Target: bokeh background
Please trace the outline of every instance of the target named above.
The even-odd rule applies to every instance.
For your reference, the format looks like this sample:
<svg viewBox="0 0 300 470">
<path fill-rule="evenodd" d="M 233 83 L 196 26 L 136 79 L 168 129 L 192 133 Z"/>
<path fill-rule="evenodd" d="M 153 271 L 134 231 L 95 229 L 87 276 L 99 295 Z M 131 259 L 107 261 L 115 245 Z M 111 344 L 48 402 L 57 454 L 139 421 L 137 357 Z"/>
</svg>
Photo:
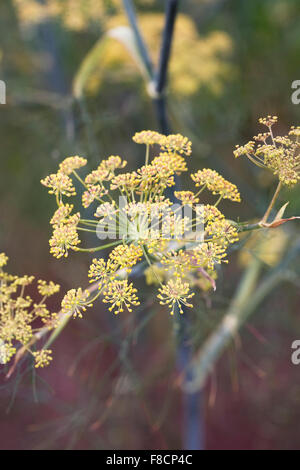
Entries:
<svg viewBox="0 0 300 470">
<path fill-rule="evenodd" d="M 79 154 L 88 157 L 91 169 L 107 155 L 122 155 L 133 166 L 143 158 L 140 147 L 133 144 L 130 139 L 137 130 L 158 128 L 155 112 L 142 74 L 122 44 L 106 35 L 108 30 L 128 23 L 120 0 L 0 0 L 0 79 L 7 83 L 7 105 L 0 105 L 0 249 L 10 257 L 9 271 L 20 274 L 29 273 L 61 283 L 64 290 L 87 284 L 88 257 L 74 254 L 63 261 L 55 260 L 48 251 L 49 219 L 55 206 L 39 180 L 53 171 L 65 156 Z M 143 307 L 129 325 L 146 325 L 129 331 L 121 318 L 113 318 L 100 303 L 83 320 L 71 322 L 55 343 L 53 364 L 46 370 L 35 372 L 31 364 L 23 364 L 9 381 L 5 381 L 3 369 L 0 376 L 0 449 L 179 449 L 184 447 L 184 402 L 179 384 L 172 321 L 165 310 L 158 308 L 148 321 L 153 310 L 151 288 L 144 289 Z M 170 65 L 167 99 L 169 119 L 173 130 L 188 136 L 193 142 L 193 168 L 212 167 L 237 184 L 242 194 L 242 206 L 224 205 L 230 218 L 256 219 L 262 216 L 274 187 L 273 177 L 241 160 L 234 160 L 232 152 L 235 145 L 244 143 L 263 130 L 257 124 L 258 118 L 269 114 L 279 116 L 278 132 L 286 132 L 290 125 L 298 125 L 300 108 L 291 102 L 292 82 L 300 78 L 300 5 L 298 0 L 184 0 L 180 4 Z M 198 418 L 205 434 L 205 449 L 300 449 L 300 368 L 291 364 L 291 343 L 300 337 L 299 294 L 299 224 L 295 222 L 282 229 L 271 239 L 243 239 L 238 249 L 231 253 L 231 263 L 220 271 L 217 292 L 203 294 L 193 321 L 193 346 L 198 350 L 226 312 L 242 278 L 255 258 L 261 262 L 257 283 L 257 290 L 269 276 L 279 272 L 285 261 L 294 282 L 277 282 L 251 311 L 251 315 L 236 338 L 223 354 L 199 399 L 202 403 Z M 138 21 L 154 63 L 158 61 L 166 1 L 135 0 Z M 74 99 L 73 90 L 84 60 L 97 44 L 96 61 L 84 78 L 84 89 L 80 100 Z M 289 199 L 288 215 L 300 215 L 300 191 L 296 189 L 283 192 L 282 204 Z M 251 309 L 251 296 L 246 303 Z"/>
</svg>

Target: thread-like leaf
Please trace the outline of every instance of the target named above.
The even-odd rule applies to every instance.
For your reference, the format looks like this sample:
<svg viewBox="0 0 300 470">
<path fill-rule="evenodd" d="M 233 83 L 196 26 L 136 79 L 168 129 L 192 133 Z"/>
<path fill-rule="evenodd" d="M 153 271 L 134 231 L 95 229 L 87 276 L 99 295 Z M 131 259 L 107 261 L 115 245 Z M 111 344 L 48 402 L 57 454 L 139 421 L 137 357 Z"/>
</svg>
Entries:
<svg viewBox="0 0 300 470">
<path fill-rule="evenodd" d="M 115 39 L 122 43 L 127 50 L 130 54 L 137 66 L 140 71 L 147 82 L 150 82 L 152 78 L 144 58 L 141 52 L 137 42 L 136 36 L 131 28 L 127 26 L 119 26 L 108 31 L 107 35 L 110 37 Z"/>
<path fill-rule="evenodd" d="M 107 49 L 108 42 L 112 40 L 116 40 L 121 43 L 130 55 L 147 83 L 151 83 L 151 77 L 144 59 L 137 44 L 135 35 L 132 29 L 127 26 L 119 26 L 108 31 L 106 35 L 99 39 L 89 52 L 87 54 L 83 60 L 73 80 L 73 94 L 76 99 L 81 99 L 83 96 L 86 84 L 92 74 L 98 69 L 102 68 L 102 59 Z"/>
<path fill-rule="evenodd" d="M 73 94 L 77 100 L 83 98 L 84 90 L 85 86 L 88 80 L 94 71 L 101 67 L 101 59 L 103 54 L 105 50 L 105 47 L 109 39 L 107 36 L 103 36 L 103 37 L 99 39 L 89 52 L 87 54 L 83 60 L 74 78 L 73 83 Z"/>
</svg>

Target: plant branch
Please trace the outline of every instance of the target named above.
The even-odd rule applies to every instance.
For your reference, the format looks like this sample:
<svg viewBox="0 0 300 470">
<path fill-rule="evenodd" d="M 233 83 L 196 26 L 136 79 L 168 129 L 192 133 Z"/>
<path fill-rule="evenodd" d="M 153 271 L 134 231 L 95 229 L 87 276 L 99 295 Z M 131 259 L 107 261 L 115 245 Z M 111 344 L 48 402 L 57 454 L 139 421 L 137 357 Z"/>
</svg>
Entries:
<svg viewBox="0 0 300 470">
<path fill-rule="evenodd" d="M 123 0 L 123 4 L 127 15 L 128 20 L 133 31 L 138 49 L 143 59 L 144 64 L 149 76 L 149 81 L 153 80 L 154 75 L 153 66 L 150 58 L 148 52 L 147 48 L 145 44 L 138 25 L 135 11 L 132 0 Z"/>
<path fill-rule="evenodd" d="M 169 134 L 169 127 L 166 106 L 165 91 L 167 83 L 168 68 L 171 54 L 175 23 L 178 11 L 179 0 L 169 0 L 167 4 L 166 17 L 161 49 L 158 70 L 155 81 L 155 91 L 153 100 L 156 110 L 158 122 L 159 122 L 160 130 L 163 134 Z"/>
<path fill-rule="evenodd" d="M 281 181 L 279 181 L 275 192 L 268 208 L 261 222 L 262 223 L 266 223 L 274 206 L 277 199 L 279 195 L 282 185 Z"/>
<path fill-rule="evenodd" d="M 170 57 L 171 53 L 174 31 L 175 23 L 177 15 L 178 9 L 179 0 L 169 0 L 167 4 L 166 17 L 165 25 L 162 44 L 159 64 L 155 87 L 157 94 L 160 95 L 164 93 L 167 81 L 167 77 Z"/>
</svg>

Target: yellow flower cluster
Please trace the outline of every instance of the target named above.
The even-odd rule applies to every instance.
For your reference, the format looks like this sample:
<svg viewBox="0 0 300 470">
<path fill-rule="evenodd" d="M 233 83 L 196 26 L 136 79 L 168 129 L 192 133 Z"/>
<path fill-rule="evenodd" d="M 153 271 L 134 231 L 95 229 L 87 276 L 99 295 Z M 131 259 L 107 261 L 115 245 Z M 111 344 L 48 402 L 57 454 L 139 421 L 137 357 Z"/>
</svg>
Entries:
<svg viewBox="0 0 300 470">
<path fill-rule="evenodd" d="M 183 205 L 188 205 L 192 206 L 199 203 L 199 198 L 195 197 L 195 194 L 191 191 L 175 191 L 175 197 L 182 202 Z"/>
<path fill-rule="evenodd" d="M 101 200 L 102 197 L 107 194 L 107 192 L 104 188 L 99 185 L 89 185 L 87 191 L 84 192 L 82 196 L 82 204 L 84 208 L 88 208 L 96 199 Z"/>
<path fill-rule="evenodd" d="M 0 268 L 1 268 L 7 264 L 8 258 L 4 253 L 0 253 Z"/>
<path fill-rule="evenodd" d="M 223 199 L 228 199 L 235 202 L 241 202 L 241 198 L 238 190 L 236 186 L 232 183 L 223 178 L 223 177 L 214 170 L 208 169 L 204 169 L 199 171 L 196 173 L 191 175 L 191 177 L 195 183 L 197 187 L 201 187 L 206 188 L 210 191 L 215 195 L 219 195 Z"/>
<path fill-rule="evenodd" d="M 138 144 L 153 145 L 157 144 L 160 145 L 162 137 L 161 134 L 155 131 L 147 130 L 149 131 L 142 131 L 135 134 L 133 138 L 133 141 Z"/>
<path fill-rule="evenodd" d="M 69 157 L 64 160 L 59 166 L 59 172 L 64 174 L 68 176 L 75 170 L 79 169 L 87 164 L 87 160 L 84 158 L 77 156 L 72 156 L 74 157 Z"/>
<path fill-rule="evenodd" d="M 106 262 L 103 258 L 98 259 L 94 258 L 90 266 L 88 276 L 90 278 L 90 282 L 99 282 L 99 289 L 106 285 L 115 278 L 116 268 L 110 261 Z"/>
<path fill-rule="evenodd" d="M 45 302 L 51 296 L 55 294 L 60 290 L 60 286 L 51 281 L 48 283 L 43 280 L 38 280 L 37 285 L 37 290 L 41 297 L 38 303 L 35 303 L 33 299 L 25 292 L 26 287 L 32 284 L 34 280 L 33 276 L 24 276 L 20 277 L 6 273 L 3 269 L 7 262 L 8 258 L 4 253 L 0 253 L 0 364 L 7 364 L 17 352 L 18 347 L 22 346 L 33 355 L 35 362 L 35 367 L 43 367 L 51 362 L 51 351 L 43 349 L 36 351 L 32 351 L 31 348 L 34 337 L 40 330 L 46 327 L 49 331 L 55 328 L 58 323 L 58 317 L 56 313 L 51 313 Z"/>
<path fill-rule="evenodd" d="M 237 146 L 234 152 L 235 157 L 239 157 L 243 155 L 247 156 L 249 160 L 259 167 L 271 170 L 273 174 L 277 176 L 282 184 L 293 186 L 299 182 L 300 178 L 300 140 L 299 142 L 300 131 L 299 127 L 292 126 L 287 136 L 274 136 L 273 127 L 279 119 L 275 116 L 268 116 L 265 118 L 260 118 L 259 123 L 267 127 L 269 132 L 259 134 L 254 137 L 254 141 L 249 142 L 243 146 Z"/>
<path fill-rule="evenodd" d="M 199 265 L 210 270 L 214 269 L 216 264 L 221 264 L 221 262 L 227 263 L 228 261 L 223 259 L 227 256 L 226 255 L 225 248 L 217 243 L 211 242 L 205 242 L 199 246 L 197 252 L 197 256 Z"/>
<path fill-rule="evenodd" d="M 55 294 L 55 293 L 59 292 L 60 288 L 60 286 L 51 281 L 48 284 L 46 281 L 42 280 L 38 280 L 38 291 L 41 296 L 49 297 Z"/>
<path fill-rule="evenodd" d="M 136 143 L 147 145 L 154 145 L 156 144 L 160 146 L 162 151 L 172 155 L 178 153 L 180 154 L 191 155 L 192 151 L 192 142 L 188 138 L 183 136 L 180 134 L 171 134 L 167 136 L 161 134 L 155 131 L 143 131 L 136 133 L 132 140 Z"/>
<path fill-rule="evenodd" d="M 43 185 L 49 188 L 49 194 L 55 194 L 59 200 L 64 195 L 70 197 L 76 195 L 75 189 L 70 178 L 66 174 L 59 172 L 56 174 L 51 174 L 41 181 Z"/>
<path fill-rule="evenodd" d="M 126 269 L 129 274 L 132 271 L 132 267 L 136 265 L 138 261 L 142 258 L 143 254 L 142 248 L 133 244 L 127 245 L 122 244 L 113 249 L 109 256 L 109 261 L 111 262 L 111 266 L 115 266 L 115 270 L 122 269 Z"/>
<path fill-rule="evenodd" d="M 68 251 L 71 249 L 75 251 L 78 249 L 77 246 L 80 242 L 76 228 L 76 224 L 62 224 L 55 227 L 53 234 L 49 242 L 50 247 L 50 251 L 55 257 L 59 258 L 63 256 L 68 257 Z"/>
<path fill-rule="evenodd" d="M 151 165 L 159 171 L 162 171 L 163 168 L 165 172 L 169 169 L 176 174 L 179 175 L 183 172 L 187 171 L 187 167 L 185 159 L 181 156 L 176 153 L 175 154 L 165 153 L 160 153 L 160 155 L 159 156 L 154 158 Z"/>
<path fill-rule="evenodd" d="M 71 315 L 75 318 L 77 317 L 82 318 L 82 312 L 85 312 L 87 307 L 91 307 L 93 302 L 88 301 L 90 294 L 88 290 L 83 290 L 80 288 L 77 289 L 73 289 L 69 290 L 63 299 L 61 304 L 62 310 L 61 309 L 62 314 Z"/>
<path fill-rule="evenodd" d="M 180 134 L 175 134 L 177 135 L 172 135 L 166 136 L 162 139 L 161 144 L 162 150 L 164 150 L 170 154 L 176 153 L 183 154 L 189 156 L 191 155 L 192 151 L 192 144 L 187 137 L 185 137 Z"/>
<path fill-rule="evenodd" d="M 68 29 L 76 31 L 82 31 L 86 30 L 93 24 L 102 22 L 111 11 L 112 8 L 119 12 L 121 9 L 121 0 L 111 0 L 108 2 L 101 0 L 48 0 L 44 2 L 40 2 L 35 0 L 13 0 L 13 4 L 22 26 L 31 27 L 35 24 L 39 24 L 44 21 L 52 19 L 61 23 Z"/>
<path fill-rule="evenodd" d="M 226 248 L 229 244 L 233 244 L 239 240 L 237 229 L 224 218 L 220 218 L 208 222 L 206 229 L 207 234 L 211 237 L 211 241 L 215 242 L 218 241 L 218 244 Z"/>
<path fill-rule="evenodd" d="M 36 367 L 39 368 L 43 368 L 49 365 L 52 360 L 52 350 L 50 350 L 42 349 L 42 350 L 34 352 L 33 351 L 33 356 L 35 360 Z"/>
<path fill-rule="evenodd" d="M 125 306 L 129 312 L 132 312 L 132 306 L 136 306 L 141 305 L 136 295 L 137 289 L 133 287 L 133 284 L 128 282 L 128 280 L 114 280 L 105 287 L 104 292 L 104 297 L 103 302 L 112 304 L 109 308 L 110 311 L 114 311 L 115 314 L 118 314 L 124 311 Z"/>
<path fill-rule="evenodd" d="M 173 274 L 177 277 L 183 277 L 186 271 L 190 268 L 191 264 L 196 265 L 195 255 L 192 260 L 193 254 L 190 253 L 181 249 L 177 251 L 172 250 L 163 255 L 160 261 L 163 266 L 165 266 L 166 271 L 172 270 Z"/>
<path fill-rule="evenodd" d="M 160 300 L 160 304 L 164 305 L 168 305 L 171 311 L 172 316 L 176 310 L 176 306 L 178 308 L 180 313 L 183 314 L 183 310 L 182 306 L 189 307 L 194 307 L 189 301 L 194 295 L 194 293 L 190 293 L 190 287 L 188 283 L 185 283 L 179 278 L 168 280 L 166 285 L 162 286 L 159 290 L 158 299 Z"/>
<path fill-rule="evenodd" d="M 240 195 L 236 186 L 225 179 L 214 170 L 204 169 L 191 175 L 197 189 L 193 191 L 175 191 L 175 196 L 180 203 L 173 204 L 166 194 L 166 189 L 175 185 L 175 176 L 187 171 L 186 157 L 191 155 L 192 142 L 178 133 L 166 136 L 154 131 L 140 131 L 133 138 L 135 143 L 146 145 L 145 164 L 134 171 L 123 171 L 127 162 L 118 156 L 111 156 L 101 161 L 96 169 L 82 178 L 76 171 L 86 164 L 86 160 L 80 156 L 69 157 L 59 165 L 58 173 L 42 180 L 42 184 L 51 187 L 51 193 L 55 194 L 58 207 L 51 220 L 54 231 L 50 241 L 51 253 L 58 258 L 68 255 L 70 250 L 92 252 L 112 247 L 107 259 L 94 258 L 88 273 L 89 281 L 98 283 L 98 294 L 90 301 L 89 293 L 80 289 L 69 291 L 62 302 L 62 312 L 80 316 L 93 301 L 101 295 L 104 302 L 111 304 L 109 309 L 117 314 L 126 309 L 130 311 L 139 303 L 136 289 L 129 280 L 134 266 L 141 262 L 148 264 L 147 279 L 155 279 L 159 286 L 159 301 L 165 305 L 182 313 L 182 305 L 191 306 L 190 300 L 194 294 L 189 291 L 201 275 L 209 279 L 214 278 L 217 265 L 225 261 L 228 246 L 238 240 L 237 230 L 225 217 L 218 207 L 222 199 L 240 202 Z M 85 209 L 95 203 L 94 218 L 83 218 L 80 212 L 73 213 L 74 205 L 63 202 L 63 195 L 70 196 L 65 178 L 70 189 L 74 177 L 83 187 L 82 205 Z M 89 248 L 80 248 L 79 231 L 93 233 L 103 240 L 109 238 L 114 241 Z M 200 205 L 200 194 L 206 189 L 218 197 L 214 205 Z M 125 198 L 125 204 L 117 203 L 116 196 Z M 63 189 L 56 181 L 64 183 Z"/>
</svg>

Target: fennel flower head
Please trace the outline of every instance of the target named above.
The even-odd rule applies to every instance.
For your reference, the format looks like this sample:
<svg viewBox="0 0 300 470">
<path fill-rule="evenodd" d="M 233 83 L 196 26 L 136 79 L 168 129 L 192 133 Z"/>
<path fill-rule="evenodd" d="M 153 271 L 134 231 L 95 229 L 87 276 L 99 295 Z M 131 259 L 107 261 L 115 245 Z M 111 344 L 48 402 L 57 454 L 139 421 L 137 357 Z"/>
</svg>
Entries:
<svg viewBox="0 0 300 470">
<path fill-rule="evenodd" d="M 67 257 L 71 251 L 93 253 L 110 248 L 107 256 L 93 259 L 88 272 L 89 281 L 98 285 L 98 294 L 111 311 L 118 314 L 126 310 L 130 312 L 140 304 L 139 294 L 134 283 L 134 271 L 143 265 L 146 278 L 158 286 L 157 297 L 159 303 L 168 307 L 173 315 L 175 311 L 183 313 L 183 307 L 192 307 L 193 290 L 201 285 L 201 280 L 215 279 L 218 265 L 227 262 L 228 246 L 238 241 L 237 229 L 220 210 L 219 206 L 223 199 L 239 203 L 241 198 L 237 187 L 214 170 L 205 168 L 189 175 L 194 189 L 178 191 L 175 186 L 176 177 L 188 171 L 188 165 L 192 152 L 192 142 L 180 134 L 164 135 L 148 129 L 135 134 L 133 141 L 145 149 L 145 160 L 143 165 L 133 170 L 128 170 L 127 161 L 117 155 L 112 155 L 100 161 L 97 167 L 91 171 L 83 173 L 83 168 L 87 166 L 87 160 L 80 156 L 69 157 L 59 164 L 57 173 L 47 176 L 41 182 L 55 198 L 57 207 L 50 221 L 53 231 L 50 241 L 50 251 L 56 258 Z M 90 297 L 82 291 L 72 289 L 63 300 L 63 310 L 71 309 L 76 316 L 80 315 L 91 302 Z M 201 195 L 206 191 L 210 192 L 216 200 L 211 204 L 201 204 Z M 95 244 L 90 247 L 84 245 L 84 233 L 94 234 Z M 76 200 L 69 202 L 78 192 L 82 204 L 74 210 Z"/>
</svg>

